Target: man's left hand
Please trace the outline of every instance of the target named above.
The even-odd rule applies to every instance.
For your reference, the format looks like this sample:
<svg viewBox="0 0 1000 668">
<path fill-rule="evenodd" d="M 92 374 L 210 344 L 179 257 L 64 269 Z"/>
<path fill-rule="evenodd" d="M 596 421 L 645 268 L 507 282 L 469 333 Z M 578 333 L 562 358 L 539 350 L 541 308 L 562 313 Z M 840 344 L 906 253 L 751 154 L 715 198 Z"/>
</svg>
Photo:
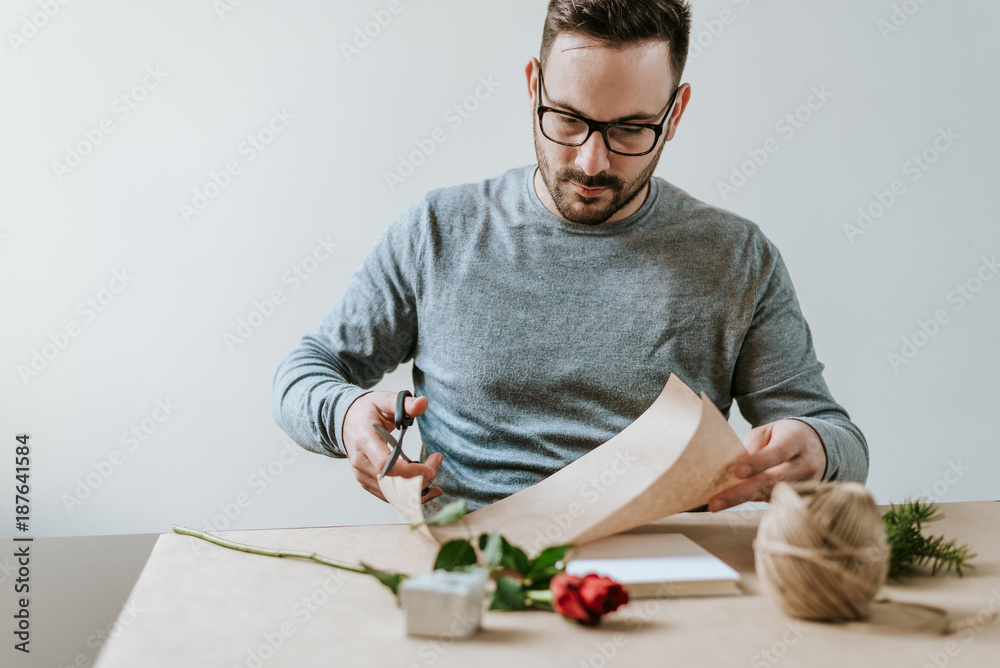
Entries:
<svg viewBox="0 0 1000 668">
<path fill-rule="evenodd" d="M 744 480 L 714 496 L 709 503 L 709 510 L 715 512 L 749 501 L 768 501 L 772 490 L 776 483 L 782 481 L 821 480 L 826 468 L 827 460 L 825 449 L 817 433 L 807 423 L 794 419 L 783 419 L 754 428 L 747 434 L 744 445 L 750 455 L 736 468 L 736 476 Z"/>
</svg>

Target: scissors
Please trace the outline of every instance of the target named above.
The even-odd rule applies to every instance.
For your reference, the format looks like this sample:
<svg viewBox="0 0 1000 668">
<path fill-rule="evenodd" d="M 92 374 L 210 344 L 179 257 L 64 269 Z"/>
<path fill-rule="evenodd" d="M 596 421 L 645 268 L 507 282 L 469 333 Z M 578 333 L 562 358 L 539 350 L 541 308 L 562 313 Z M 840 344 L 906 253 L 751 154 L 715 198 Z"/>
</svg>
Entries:
<svg viewBox="0 0 1000 668">
<path fill-rule="evenodd" d="M 393 446 L 393 452 L 381 471 L 378 475 L 379 480 L 386 476 L 400 457 L 409 464 L 413 461 L 403 453 L 402 444 L 407 428 L 413 424 L 415 418 L 406 416 L 405 411 L 405 397 L 414 395 L 408 390 L 401 390 L 397 396 L 394 418 L 395 427 L 400 430 L 399 439 L 395 438 L 379 424 L 374 425 L 376 430 L 386 441 L 388 445 Z M 425 495 L 430 487 L 425 487 L 420 494 Z"/>
</svg>

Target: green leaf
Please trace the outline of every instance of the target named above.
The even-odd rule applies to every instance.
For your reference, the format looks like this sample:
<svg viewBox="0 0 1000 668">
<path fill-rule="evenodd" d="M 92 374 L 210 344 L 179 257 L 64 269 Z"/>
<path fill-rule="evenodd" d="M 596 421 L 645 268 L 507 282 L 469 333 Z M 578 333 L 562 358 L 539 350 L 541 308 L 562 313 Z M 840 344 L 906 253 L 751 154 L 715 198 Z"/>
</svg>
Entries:
<svg viewBox="0 0 1000 668">
<path fill-rule="evenodd" d="M 522 577 L 528 574 L 532 567 L 532 562 L 523 550 L 510 544 L 498 533 L 479 535 L 479 546 L 483 551 L 489 565 L 494 568 L 503 568 L 513 570 L 519 573 Z"/>
<path fill-rule="evenodd" d="M 394 595 L 398 597 L 400 584 L 408 577 L 407 575 L 374 569 L 362 563 L 361 565 L 365 573 L 374 576 L 380 582 L 391 590 Z"/>
<path fill-rule="evenodd" d="M 483 553 L 489 566 L 496 568 L 501 566 L 503 558 L 503 548 L 505 541 L 499 533 L 495 532 L 490 534 L 484 534 L 479 537 L 479 546 Z"/>
<path fill-rule="evenodd" d="M 462 567 L 477 564 L 477 559 L 475 550 L 468 540 L 460 539 L 447 542 L 439 550 L 435 563 L 434 568 L 450 571 L 455 571 Z"/>
<path fill-rule="evenodd" d="M 555 565 L 564 558 L 566 554 L 574 545 L 569 545 L 557 546 L 548 548 L 541 553 L 533 562 L 530 571 L 526 574 L 526 578 L 536 582 L 541 581 L 546 581 L 556 574 L 560 569 Z"/>
<path fill-rule="evenodd" d="M 532 563 L 524 551 L 517 547 L 511 545 L 504 539 L 504 555 L 502 565 L 517 571 L 522 577 L 527 575 L 531 569 Z"/>
<path fill-rule="evenodd" d="M 482 534 L 479 538 L 479 547 L 483 552 L 487 563 L 494 568 L 508 568 L 521 574 L 523 578 L 531 569 L 531 561 L 521 548 L 512 546 L 501 534 L 495 532 L 490 534 Z"/>
<path fill-rule="evenodd" d="M 448 504 L 433 516 L 425 520 L 425 524 L 440 526 L 445 525 L 460 520 L 467 512 L 467 507 L 464 499 L 459 500 Z"/>
<path fill-rule="evenodd" d="M 506 577 L 498 577 L 496 580 L 496 588 L 491 597 L 490 609 L 497 610 L 508 610 L 512 611 L 525 609 L 524 601 L 525 597 L 521 587 L 515 579 Z"/>
</svg>

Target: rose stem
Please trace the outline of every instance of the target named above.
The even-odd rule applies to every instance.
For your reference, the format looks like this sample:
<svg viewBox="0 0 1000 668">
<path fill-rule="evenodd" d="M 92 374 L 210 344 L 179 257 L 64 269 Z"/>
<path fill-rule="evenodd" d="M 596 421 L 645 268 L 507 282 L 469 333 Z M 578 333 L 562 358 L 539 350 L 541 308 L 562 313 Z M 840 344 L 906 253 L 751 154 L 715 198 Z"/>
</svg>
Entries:
<svg viewBox="0 0 1000 668">
<path fill-rule="evenodd" d="M 315 553 L 258 547 L 252 546 L 221 538 L 205 532 L 174 524 L 172 528 L 175 533 L 195 537 L 220 546 L 239 551 L 266 556 L 304 559 L 314 561 L 329 566 L 359 573 L 370 574 L 370 570 L 364 567 L 334 560 L 322 556 Z"/>
</svg>

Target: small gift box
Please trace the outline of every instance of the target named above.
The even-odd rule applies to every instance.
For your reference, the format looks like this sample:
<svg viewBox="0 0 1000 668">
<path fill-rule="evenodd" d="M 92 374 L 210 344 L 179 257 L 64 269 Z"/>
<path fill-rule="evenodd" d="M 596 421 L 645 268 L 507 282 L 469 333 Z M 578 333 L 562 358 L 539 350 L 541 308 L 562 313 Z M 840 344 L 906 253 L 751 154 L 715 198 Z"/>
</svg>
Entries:
<svg viewBox="0 0 1000 668">
<path fill-rule="evenodd" d="M 454 638 L 467 638 L 478 631 L 485 602 L 486 584 L 489 578 L 488 570 L 483 569 L 469 572 L 453 572 L 437 570 L 427 574 L 414 575 L 406 579 L 400 586 L 400 596 L 405 612 L 407 634 L 417 636 L 446 636 Z"/>
</svg>

